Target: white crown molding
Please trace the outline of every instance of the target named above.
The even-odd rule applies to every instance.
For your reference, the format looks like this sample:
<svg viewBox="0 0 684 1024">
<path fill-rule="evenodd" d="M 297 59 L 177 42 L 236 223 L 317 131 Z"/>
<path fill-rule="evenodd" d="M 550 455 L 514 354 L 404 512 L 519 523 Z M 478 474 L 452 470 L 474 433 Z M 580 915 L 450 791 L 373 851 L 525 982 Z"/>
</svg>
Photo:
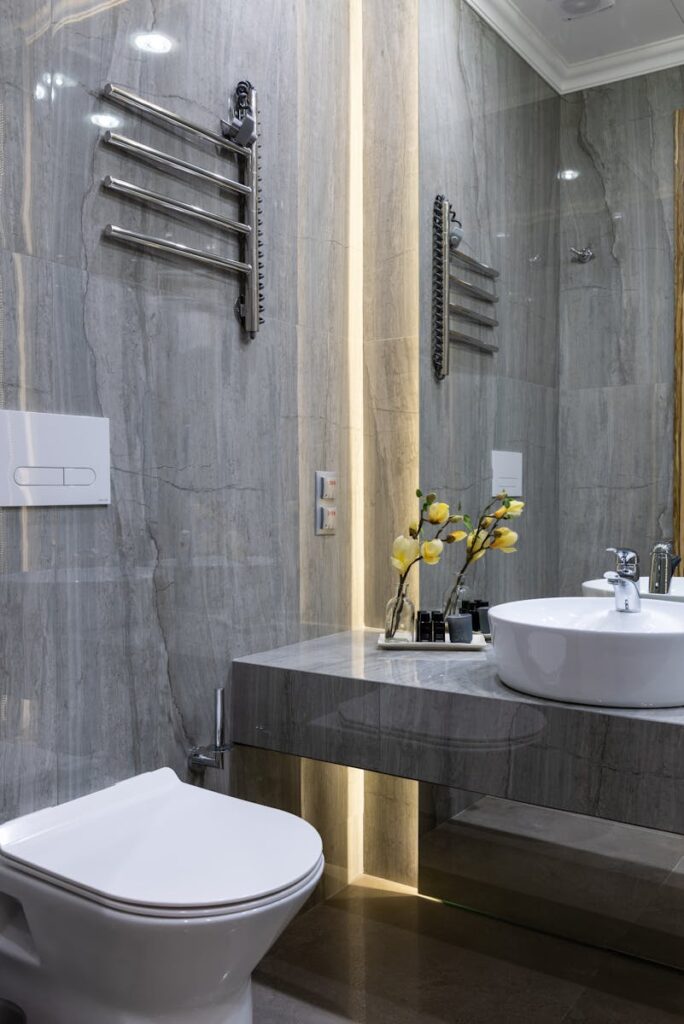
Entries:
<svg viewBox="0 0 684 1024">
<path fill-rule="evenodd" d="M 529 64 L 561 95 L 634 77 L 684 64 L 684 35 L 572 64 L 568 63 L 519 9 L 513 7 L 510 0 L 465 0 L 469 5 Z"/>
</svg>

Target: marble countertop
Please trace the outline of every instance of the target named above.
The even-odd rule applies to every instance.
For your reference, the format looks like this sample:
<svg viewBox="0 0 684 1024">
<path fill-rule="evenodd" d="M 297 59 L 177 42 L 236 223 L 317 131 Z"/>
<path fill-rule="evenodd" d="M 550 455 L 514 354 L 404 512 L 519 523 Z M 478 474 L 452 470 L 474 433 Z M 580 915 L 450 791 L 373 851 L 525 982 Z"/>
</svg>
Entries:
<svg viewBox="0 0 684 1024">
<path fill-rule="evenodd" d="M 236 742 L 459 788 L 684 833 L 684 729 L 684 708 L 631 710 L 558 703 L 520 694 L 504 685 L 497 676 L 492 651 L 476 652 L 385 651 L 377 649 L 377 631 L 366 630 L 340 633 L 237 659 L 233 665 L 232 706 L 232 739 Z"/>
<path fill-rule="evenodd" d="M 611 715 L 656 721 L 684 724 L 684 708 L 624 709 L 561 703 L 523 694 L 508 687 L 498 677 L 491 645 L 481 652 L 386 651 L 377 647 L 379 630 L 356 630 L 329 635 L 237 659 L 233 664 L 267 667 L 284 672 L 314 672 L 320 676 L 346 677 L 371 683 L 409 687 L 419 690 L 431 690 L 518 703 L 579 709 L 591 714 Z"/>
</svg>

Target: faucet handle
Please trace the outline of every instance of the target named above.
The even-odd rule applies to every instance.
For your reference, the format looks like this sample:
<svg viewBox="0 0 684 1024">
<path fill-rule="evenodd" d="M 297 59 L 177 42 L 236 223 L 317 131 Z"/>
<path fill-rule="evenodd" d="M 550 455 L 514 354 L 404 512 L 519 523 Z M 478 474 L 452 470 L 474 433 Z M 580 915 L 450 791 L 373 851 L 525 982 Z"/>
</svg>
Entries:
<svg viewBox="0 0 684 1024">
<path fill-rule="evenodd" d="M 616 555 L 616 571 L 620 577 L 638 581 L 640 576 L 639 565 L 639 557 L 637 552 L 628 548 L 618 548 L 610 547 L 605 550 Z"/>
</svg>

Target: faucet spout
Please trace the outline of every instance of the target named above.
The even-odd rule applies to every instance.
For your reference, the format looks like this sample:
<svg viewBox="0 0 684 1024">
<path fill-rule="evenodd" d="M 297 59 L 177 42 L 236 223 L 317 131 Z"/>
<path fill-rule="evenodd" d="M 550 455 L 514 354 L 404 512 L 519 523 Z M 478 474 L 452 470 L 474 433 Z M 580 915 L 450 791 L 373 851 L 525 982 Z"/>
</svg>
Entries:
<svg viewBox="0 0 684 1024">
<path fill-rule="evenodd" d="M 611 571 L 604 574 L 604 579 L 614 587 L 615 595 L 615 607 L 618 612 L 625 613 L 637 613 L 641 611 L 641 599 L 638 580 L 622 576 L 616 572 Z"/>
</svg>

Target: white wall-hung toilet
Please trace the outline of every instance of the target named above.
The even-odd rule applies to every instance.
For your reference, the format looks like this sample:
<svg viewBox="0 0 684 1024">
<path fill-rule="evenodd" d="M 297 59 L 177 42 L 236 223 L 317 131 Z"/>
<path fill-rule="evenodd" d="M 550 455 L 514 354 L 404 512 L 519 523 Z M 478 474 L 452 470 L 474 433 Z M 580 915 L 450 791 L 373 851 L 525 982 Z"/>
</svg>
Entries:
<svg viewBox="0 0 684 1024">
<path fill-rule="evenodd" d="M 206 791 L 180 782 L 172 770 L 165 768 L 126 781 L 99 792 L 0 825 L 0 996 L 21 1006 L 31 1024 L 248 1024 L 252 1021 L 250 976 L 258 962 L 315 888 L 324 867 L 320 835 L 307 823 L 291 814 Z"/>
</svg>

